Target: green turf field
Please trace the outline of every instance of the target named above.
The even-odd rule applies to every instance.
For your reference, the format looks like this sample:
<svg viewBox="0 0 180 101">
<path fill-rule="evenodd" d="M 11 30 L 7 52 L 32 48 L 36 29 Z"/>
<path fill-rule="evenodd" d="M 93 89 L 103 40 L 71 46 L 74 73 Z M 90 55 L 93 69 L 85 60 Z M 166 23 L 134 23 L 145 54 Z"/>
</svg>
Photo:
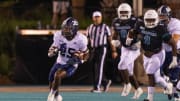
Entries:
<svg viewBox="0 0 180 101">
<path fill-rule="evenodd" d="M 121 98 L 120 93 L 115 92 L 105 93 L 99 93 L 101 94 L 86 92 L 62 92 L 61 94 L 63 98 L 63 101 L 134 101 L 131 99 L 132 95 L 131 93 L 128 97 L 122 97 Z M 48 93 L 49 92 L 41 92 L 37 93 L 39 92 L 25 93 L 2 93 L 1 91 L 0 96 L 0 101 L 47 101 L 47 98 L 46 100 Z M 162 94 L 158 93 L 156 93 L 154 99 L 155 97 L 154 101 L 168 101 L 166 96 Z M 135 100 L 138 101 L 143 101 L 144 98 L 146 98 L 146 94 L 143 94 L 139 100 Z"/>
</svg>

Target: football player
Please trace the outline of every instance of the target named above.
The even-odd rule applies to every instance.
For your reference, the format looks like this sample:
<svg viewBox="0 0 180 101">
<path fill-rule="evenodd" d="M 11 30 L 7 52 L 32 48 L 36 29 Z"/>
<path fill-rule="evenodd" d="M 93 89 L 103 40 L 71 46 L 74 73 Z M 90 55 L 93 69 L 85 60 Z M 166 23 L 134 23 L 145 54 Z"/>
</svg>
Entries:
<svg viewBox="0 0 180 101">
<path fill-rule="evenodd" d="M 170 7 L 166 5 L 161 5 L 163 6 L 160 6 L 158 10 L 157 9 L 160 19 L 161 22 L 167 25 L 167 28 L 173 39 L 175 40 L 177 47 L 178 51 L 180 48 L 180 20 L 177 19 L 172 17 L 172 11 Z M 172 60 L 176 60 L 178 59 L 179 60 L 180 57 L 175 57 L 173 57 L 172 52 L 172 48 L 167 44 L 163 44 L 164 46 L 164 48 L 166 52 L 166 56 L 165 61 L 162 67 L 161 66 L 161 70 L 162 74 L 166 74 L 164 75 L 169 76 L 171 75 L 167 75 L 173 73 L 172 72 L 173 69 L 169 70 L 169 68 L 175 68 L 179 66 L 174 66 L 174 64 L 178 64 L 177 63 L 178 61 L 175 61 L 175 63 L 173 64 L 170 64 Z M 173 92 L 174 94 L 172 95 L 176 95 L 173 97 L 180 98 L 177 96 L 176 89 L 177 88 L 174 88 Z M 176 83 L 178 82 L 172 82 L 175 83 L 174 86 L 175 87 L 176 87 Z M 172 74 L 170 78 L 171 79 L 172 76 Z M 171 81 L 172 81 L 172 80 L 169 80 Z"/>
<path fill-rule="evenodd" d="M 128 31 L 135 27 L 134 26 L 136 22 L 136 18 L 132 16 L 132 9 L 129 4 L 125 3 L 121 3 L 117 10 L 118 17 L 113 20 L 112 25 L 112 29 L 113 35 L 116 39 L 120 41 L 121 45 L 122 45 L 121 50 L 120 63 L 119 61 L 118 68 L 119 70 L 124 83 L 124 86 L 122 91 L 121 96 L 127 96 L 130 92 L 131 88 L 131 84 L 134 86 L 135 90 L 134 96 L 132 98 L 134 99 L 138 99 L 143 92 L 144 91 L 140 88 L 135 76 L 133 74 L 134 66 L 134 62 L 136 59 L 140 54 L 140 45 L 138 40 L 136 39 L 138 38 L 131 39 L 133 40 L 129 39 L 133 42 L 132 43 L 128 43 L 127 39 Z"/>
<path fill-rule="evenodd" d="M 162 5 L 158 10 L 158 12 L 161 23 L 164 23 L 166 25 L 169 32 L 169 34 L 171 34 L 173 39 L 174 39 L 177 45 L 178 47 L 180 42 L 180 40 L 179 42 L 180 36 L 180 21 L 178 19 L 174 18 L 172 18 L 172 12 L 170 8 L 171 7 L 165 6 L 167 5 Z M 162 67 L 162 70 L 165 75 L 169 74 L 168 73 L 168 68 L 174 67 L 174 65 L 172 64 L 170 64 L 172 60 L 177 60 L 177 57 L 172 57 L 172 48 L 167 44 L 163 44 L 163 48 L 165 49 L 166 53 L 166 57 L 165 62 Z M 177 63 L 178 62 L 174 63 L 177 64 Z"/>
<path fill-rule="evenodd" d="M 49 57 L 55 56 L 57 53 L 58 55 L 57 59 L 51 70 L 49 75 L 49 79 L 50 93 L 49 93 L 47 101 L 61 101 L 62 99 L 61 95 L 58 94 L 58 87 L 60 83 L 60 82 L 63 78 L 72 76 L 75 72 L 78 66 L 78 64 L 82 63 L 86 60 L 87 60 L 88 55 L 88 51 L 87 44 L 88 43 L 87 38 L 86 36 L 78 32 L 78 21 L 75 19 L 71 17 L 70 17 L 63 21 L 63 22 L 61 26 L 61 30 L 56 32 L 54 35 L 53 43 L 49 49 L 48 54 Z"/>
<path fill-rule="evenodd" d="M 160 74 L 160 67 L 164 62 L 165 56 L 165 52 L 162 48 L 162 43 L 164 42 L 169 44 L 172 48 L 173 52 L 173 56 L 176 56 L 176 46 L 175 42 L 169 33 L 164 25 L 159 23 L 159 18 L 158 13 L 154 10 L 148 10 L 144 15 L 144 22 L 137 22 L 135 29 L 130 31 L 128 37 L 128 38 L 132 38 L 138 35 L 140 36 L 138 36 L 141 41 L 141 47 L 143 51 L 143 63 L 145 71 L 148 77 L 148 94 L 147 99 L 143 100 L 146 101 L 153 101 L 154 88 L 156 83 L 158 83 L 162 85 L 166 90 L 167 88 L 167 94 L 172 94 L 172 83 L 166 82 L 166 81 Z M 173 60 L 172 63 L 174 62 Z"/>
</svg>

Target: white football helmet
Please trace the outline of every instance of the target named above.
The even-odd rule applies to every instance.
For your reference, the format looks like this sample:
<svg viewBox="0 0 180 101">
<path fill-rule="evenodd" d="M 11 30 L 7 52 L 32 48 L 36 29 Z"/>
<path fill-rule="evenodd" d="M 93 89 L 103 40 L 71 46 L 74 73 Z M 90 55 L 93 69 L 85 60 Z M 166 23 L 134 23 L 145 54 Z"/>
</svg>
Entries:
<svg viewBox="0 0 180 101">
<path fill-rule="evenodd" d="M 132 13 L 132 9 L 129 4 L 125 3 L 121 3 L 123 4 L 120 4 L 117 10 L 118 15 L 119 19 L 124 20 L 126 20 L 130 18 Z"/>
<path fill-rule="evenodd" d="M 154 10 L 149 10 L 145 12 L 144 17 L 144 22 L 146 27 L 149 28 L 153 28 L 157 26 L 159 22 L 159 18 L 158 13 Z"/>
</svg>

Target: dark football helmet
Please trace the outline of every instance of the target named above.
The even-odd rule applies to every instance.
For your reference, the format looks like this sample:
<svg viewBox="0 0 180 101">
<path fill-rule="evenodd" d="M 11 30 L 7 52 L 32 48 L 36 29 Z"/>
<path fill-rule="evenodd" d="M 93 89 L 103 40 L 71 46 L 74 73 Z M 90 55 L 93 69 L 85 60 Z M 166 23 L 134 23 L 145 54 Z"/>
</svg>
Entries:
<svg viewBox="0 0 180 101">
<path fill-rule="evenodd" d="M 67 40 L 72 40 L 77 33 L 78 29 L 78 25 L 79 25 L 77 20 L 71 17 L 68 17 L 68 18 L 64 20 L 61 26 L 62 34 Z"/>
<path fill-rule="evenodd" d="M 159 7 L 157 11 L 161 21 L 165 21 L 170 19 L 172 16 L 172 11 L 170 7 L 166 5 L 161 5 L 163 6 Z"/>
</svg>

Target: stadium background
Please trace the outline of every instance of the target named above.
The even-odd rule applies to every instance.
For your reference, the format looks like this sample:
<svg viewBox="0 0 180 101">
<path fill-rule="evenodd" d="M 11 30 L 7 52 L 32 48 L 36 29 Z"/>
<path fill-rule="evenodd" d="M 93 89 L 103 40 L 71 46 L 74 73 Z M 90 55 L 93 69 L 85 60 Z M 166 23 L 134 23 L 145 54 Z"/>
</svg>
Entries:
<svg viewBox="0 0 180 101">
<path fill-rule="evenodd" d="M 36 31 L 39 26 L 39 22 L 42 25 L 41 28 L 44 29 L 50 24 L 52 13 L 52 5 L 51 0 L 1 0 L 0 3 L 0 36 L 0 84 L 35 84 L 33 85 L 42 84 L 48 84 L 48 79 L 47 81 L 49 71 L 55 60 L 55 58 L 47 58 L 47 51 L 52 41 L 52 35 L 22 35 L 18 31 L 22 29 L 36 29 Z M 72 8 L 69 14 L 73 16 L 78 19 L 80 24 L 80 28 L 85 30 L 87 26 L 91 23 L 91 13 L 95 10 L 101 10 L 104 16 L 104 21 L 110 25 L 113 18 L 116 17 L 116 9 L 118 5 L 115 5 L 111 7 L 101 7 L 100 2 L 102 0 L 72 0 L 71 2 Z M 77 85 L 91 84 L 92 80 L 92 76 L 91 67 L 88 67 L 88 63 L 81 65 L 81 66 L 73 77 L 63 80 L 63 84 L 68 84 L 72 85 L 79 84 Z M 173 13 L 176 17 L 180 18 L 180 11 L 178 11 L 180 2 L 179 0 L 144 0 L 143 5 L 143 12 L 149 8 L 156 8 L 163 3 L 167 3 L 173 8 Z M 117 67 L 112 65 L 113 63 L 109 55 L 106 61 L 108 69 L 107 75 L 116 83 L 122 82 L 120 78 L 117 73 Z M 127 2 L 133 6 L 133 0 L 116 0 L 119 2 Z"/>
</svg>

